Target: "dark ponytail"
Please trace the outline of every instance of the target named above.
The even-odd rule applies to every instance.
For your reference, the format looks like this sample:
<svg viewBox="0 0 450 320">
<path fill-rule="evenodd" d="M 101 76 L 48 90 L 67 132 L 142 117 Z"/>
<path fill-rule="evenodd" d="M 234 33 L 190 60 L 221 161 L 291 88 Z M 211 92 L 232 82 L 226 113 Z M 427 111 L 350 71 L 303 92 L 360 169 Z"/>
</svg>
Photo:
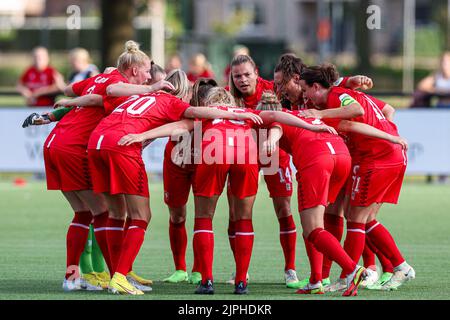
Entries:
<svg viewBox="0 0 450 320">
<path fill-rule="evenodd" d="M 293 54 L 283 54 L 280 58 L 276 66 L 275 67 L 274 72 L 282 72 L 284 82 L 286 83 L 296 75 L 300 76 L 303 70 L 307 66 L 303 63 L 302 59 Z"/>
<path fill-rule="evenodd" d="M 336 68 L 333 64 L 323 64 L 319 66 L 305 67 L 301 74 L 301 79 L 305 81 L 309 87 L 315 83 L 319 83 L 322 87 L 326 88 L 330 88 L 339 78 L 339 74 Z"/>
</svg>

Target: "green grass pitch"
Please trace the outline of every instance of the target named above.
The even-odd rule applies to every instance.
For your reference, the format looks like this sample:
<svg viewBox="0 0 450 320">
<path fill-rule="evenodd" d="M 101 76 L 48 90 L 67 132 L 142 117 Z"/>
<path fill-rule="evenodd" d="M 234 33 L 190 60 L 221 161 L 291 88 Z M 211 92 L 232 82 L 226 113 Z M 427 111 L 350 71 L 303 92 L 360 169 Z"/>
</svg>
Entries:
<svg viewBox="0 0 450 320">
<path fill-rule="evenodd" d="M 151 183 L 150 188 L 153 217 L 146 235 L 145 242 L 133 267 L 138 273 L 155 280 L 153 292 L 139 297 L 114 296 L 105 292 L 84 292 L 64 293 L 61 288 L 65 265 L 65 235 L 72 216 L 70 207 L 59 192 L 46 190 L 43 182 L 34 182 L 22 187 L 15 186 L 10 182 L 0 182 L 0 212 L 1 216 L 0 231 L 0 299 L 190 299 L 250 299 L 254 300 L 289 299 L 299 300 L 308 299 L 343 299 L 338 292 L 319 296 L 299 296 L 284 286 L 283 270 L 284 262 L 279 242 L 278 225 L 265 185 L 261 184 L 254 211 L 255 242 L 250 268 L 249 296 L 237 297 L 232 294 L 232 286 L 224 284 L 234 269 L 234 265 L 227 237 L 227 209 L 225 197 L 220 200 L 214 221 L 215 243 L 214 272 L 217 293 L 213 296 L 198 296 L 193 294 L 195 286 L 187 284 L 165 284 L 160 281 L 174 271 L 168 236 L 168 211 L 164 204 L 161 183 Z M 406 259 L 416 269 L 416 279 L 394 292 L 375 292 L 360 289 L 358 299 L 386 299 L 397 300 L 420 299 L 450 299 L 450 186 L 412 184 L 406 183 L 403 188 L 399 206 L 385 205 L 380 214 L 379 219 L 390 229 Z M 298 232 L 297 251 L 297 271 L 300 278 L 307 276 L 309 268 L 300 231 Z M 187 224 L 189 240 L 187 258 L 188 268 L 192 266 L 192 253 L 191 240 L 193 224 L 192 198 L 189 202 Z M 338 269 L 334 264 L 332 278 L 338 275 Z M 299 215 L 295 214 L 295 221 L 299 227 Z M 295 212 L 297 205 L 294 197 L 292 205 Z"/>
</svg>

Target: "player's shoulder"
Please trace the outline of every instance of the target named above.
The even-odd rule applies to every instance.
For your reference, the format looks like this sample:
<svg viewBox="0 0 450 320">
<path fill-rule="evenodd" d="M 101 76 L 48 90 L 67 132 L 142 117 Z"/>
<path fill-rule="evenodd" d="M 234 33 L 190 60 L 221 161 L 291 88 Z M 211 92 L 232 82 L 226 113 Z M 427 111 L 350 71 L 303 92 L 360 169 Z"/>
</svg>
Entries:
<svg viewBox="0 0 450 320">
<path fill-rule="evenodd" d="M 357 94 L 358 93 L 354 91 L 346 88 L 338 87 L 332 87 L 330 93 L 329 101 L 334 102 L 339 102 L 339 104 L 344 106 L 350 104 L 355 101 Z"/>
<path fill-rule="evenodd" d="M 264 90 L 269 90 L 273 91 L 274 87 L 274 82 L 270 80 L 267 80 L 261 77 L 258 77 L 258 82 Z"/>
<path fill-rule="evenodd" d="M 34 66 L 30 66 L 26 69 L 25 69 L 22 75 L 25 76 L 29 76 L 30 74 L 34 74 L 38 73 L 38 71 Z"/>
</svg>

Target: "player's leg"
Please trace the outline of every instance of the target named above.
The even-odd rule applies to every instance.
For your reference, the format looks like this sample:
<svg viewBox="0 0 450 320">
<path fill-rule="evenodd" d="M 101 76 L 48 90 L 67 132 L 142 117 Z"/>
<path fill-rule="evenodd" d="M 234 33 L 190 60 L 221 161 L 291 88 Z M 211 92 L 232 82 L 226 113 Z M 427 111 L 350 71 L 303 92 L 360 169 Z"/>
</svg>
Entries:
<svg viewBox="0 0 450 320">
<path fill-rule="evenodd" d="M 283 252 L 285 260 L 284 273 L 285 280 L 287 287 L 294 288 L 299 288 L 299 281 L 297 277 L 296 269 L 295 265 L 297 233 L 295 224 L 291 210 L 290 202 L 293 187 L 291 178 L 292 174 L 290 166 L 290 156 L 283 152 L 280 156 L 280 164 L 277 173 L 270 175 L 263 175 L 270 195 L 272 199 L 275 213 L 279 223 L 280 242 Z"/>
<path fill-rule="evenodd" d="M 346 285 L 347 289 L 344 293 L 345 296 L 349 296 L 356 295 L 358 286 L 365 276 L 365 269 L 357 265 L 347 254 L 335 237 L 323 228 L 323 217 L 325 209 L 325 206 L 320 205 L 313 208 L 303 210 L 300 214 L 303 230 L 303 236 L 311 242 L 317 250 L 338 264 L 346 275 Z M 317 290 L 322 291 L 320 281 L 316 284 L 310 284 L 309 288 L 301 289 L 300 293 L 312 293 L 312 290 Z"/>
<path fill-rule="evenodd" d="M 208 165 L 204 163 L 197 165 L 193 184 L 194 188 L 194 199 L 195 211 L 194 232 L 193 243 L 194 251 L 199 255 L 200 270 L 202 277 L 201 283 L 197 288 L 195 293 L 200 294 L 214 294 L 213 281 L 213 271 L 214 235 L 212 225 L 212 221 L 215 211 L 218 199 L 224 188 L 227 178 L 230 166 L 226 164 L 215 164 Z"/>
<path fill-rule="evenodd" d="M 273 197 L 272 199 L 276 215 L 279 223 L 280 231 L 280 243 L 283 250 L 285 261 L 285 265 L 284 269 L 286 286 L 290 288 L 298 288 L 299 282 L 296 272 L 295 262 L 296 254 L 295 256 L 297 237 L 296 227 L 291 210 L 290 203 L 291 197 Z"/>
<path fill-rule="evenodd" d="M 106 235 L 106 230 L 108 215 L 109 215 L 107 203 L 104 195 L 95 193 L 91 190 L 82 190 L 76 192 L 79 198 L 81 198 L 88 206 L 93 216 L 94 225 L 92 239 L 91 258 L 93 269 L 93 273 L 85 273 L 85 278 L 93 285 L 99 285 L 104 288 L 107 288 L 107 285 L 110 279 L 110 275 L 105 271 L 105 258 L 109 269 L 111 265 Z"/>
<path fill-rule="evenodd" d="M 91 255 L 92 253 L 92 247 L 93 227 L 91 223 L 88 237 L 84 250 L 81 255 L 79 264 L 81 273 L 84 274 L 93 274 L 94 272 Z"/>
<path fill-rule="evenodd" d="M 253 206 L 256 198 L 255 195 L 240 199 L 239 197 L 235 197 L 234 202 L 236 216 L 235 229 L 235 261 L 236 265 L 235 280 L 235 293 L 240 294 L 244 294 L 248 293 L 247 284 L 247 276 L 251 258 L 254 240 L 254 235 L 252 219 Z"/>
<path fill-rule="evenodd" d="M 75 192 L 62 192 L 74 211 L 74 216 L 67 232 L 66 241 L 66 248 L 67 252 L 66 263 L 66 270 L 65 279 L 63 285 L 63 289 L 66 291 L 77 290 L 81 289 L 81 278 L 79 272 L 79 261 L 87 240 L 89 232 L 89 226 L 92 219 L 92 215 L 90 211 L 83 201 L 77 196 Z"/>
<path fill-rule="evenodd" d="M 235 254 L 235 221 L 236 221 L 234 209 L 234 198 L 231 192 L 229 182 L 228 180 L 227 185 L 227 197 L 229 213 L 229 221 L 227 231 L 229 243 L 230 247 L 232 251 L 234 260 L 236 259 Z M 227 282 L 227 284 L 229 284 L 234 285 L 235 279 L 235 272 L 233 272 L 230 278 Z"/>
<path fill-rule="evenodd" d="M 253 211 L 253 207 L 258 188 L 259 169 L 257 164 L 231 164 L 229 174 L 230 190 L 234 197 L 235 227 L 235 259 L 236 265 L 235 288 L 234 294 L 244 294 L 248 293 L 247 284 L 247 276 L 253 248 L 254 236 L 252 219 Z"/>
<path fill-rule="evenodd" d="M 373 244 L 381 253 L 385 257 L 390 261 L 392 266 L 394 267 L 392 276 L 390 276 L 389 272 L 384 272 L 380 281 L 371 286 L 371 289 L 394 290 L 398 289 L 404 283 L 415 278 L 415 271 L 406 261 L 400 251 L 393 237 L 386 227 L 376 220 L 376 218 L 378 211 L 369 217 L 366 226 L 366 230 L 367 236 Z"/>
<path fill-rule="evenodd" d="M 97 194 L 89 190 L 84 191 L 79 191 L 78 194 L 88 205 L 93 215 L 93 220 L 95 225 L 97 220 L 97 228 L 102 228 L 107 226 L 103 224 L 108 214 L 108 210 L 105 198 L 103 194 Z M 102 274 L 102 276 L 107 274 L 102 248 L 106 251 L 106 256 L 108 253 L 106 250 L 107 246 L 106 242 L 105 231 L 102 235 L 99 232 L 95 233 L 95 227 L 96 226 L 91 225 L 92 233 L 92 238 L 91 255 L 91 259 L 93 270 L 96 274 Z M 98 223 L 99 219 L 101 222 L 99 226 Z M 99 240 L 102 244 L 100 247 Z M 97 237 L 101 239 L 97 240 Z"/>
<path fill-rule="evenodd" d="M 341 189 L 341 190 L 335 202 L 327 206 L 325 211 L 324 218 L 324 228 L 329 232 L 340 242 L 344 231 L 344 213 L 348 203 L 348 199 L 345 195 L 345 187 Z M 323 277 L 322 282 L 325 287 L 330 285 L 330 277 L 329 279 L 332 264 L 331 260 L 324 256 L 323 258 L 322 277 Z"/>
<path fill-rule="evenodd" d="M 103 229 L 105 232 L 109 258 L 110 263 L 109 267 L 111 276 L 114 275 L 121 252 L 124 233 L 124 224 L 127 212 L 127 206 L 125 198 L 123 194 L 111 195 L 105 192 L 104 194 L 109 211 L 108 212 L 108 218 L 106 221 L 106 227 Z M 102 230 L 97 230 L 101 232 Z"/>
<path fill-rule="evenodd" d="M 124 196 L 127 207 L 127 212 L 131 219 L 130 225 L 123 241 L 120 255 L 114 275 L 109 285 L 114 289 L 120 292 L 117 287 L 125 290 L 125 293 L 134 295 L 137 294 L 143 294 L 142 289 L 137 289 L 136 284 L 130 283 L 126 276 L 129 271 L 130 271 L 134 261 L 137 256 L 144 241 L 146 230 L 151 218 L 151 213 L 149 205 L 149 198 L 145 196 L 124 194 Z M 151 292 L 151 287 L 147 287 L 146 290 Z"/>
<path fill-rule="evenodd" d="M 196 195 L 194 198 L 195 208 L 195 217 L 193 242 L 194 250 L 199 256 L 200 271 L 202 276 L 202 280 L 195 292 L 197 294 L 214 294 L 213 281 L 213 265 L 214 243 L 214 235 L 212 221 L 219 196 L 215 195 L 208 197 L 200 196 Z"/>
<path fill-rule="evenodd" d="M 357 205 L 361 203 L 379 203 L 378 209 L 382 203 L 390 203 L 397 204 L 406 168 L 405 164 L 383 168 L 364 167 L 360 168 L 361 173 L 359 174 L 364 181 L 369 183 L 361 183 L 360 190 L 355 191 L 355 199 L 352 199 L 352 205 Z M 373 210 L 369 214 L 366 220 L 365 230 L 372 243 L 383 255 L 389 259 L 394 267 L 394 276 L 382 287 L 387 290 L 392 290 L 396 289 L 408 280 L 415 278 L 415 271 L 404 259 L 393 238 L 389 231 L 375 219 L 379 210 Z"/>
<path fill-rule="evenodd" d="M 366 207 L 358 207 L 352 206 L 347 216 L 347 232 L 346 237 L 344 243 L 344 249 L 354 262 L 358 263 L 362 255 L 364 249 L 365 241 L 365 223 L 369 217 L 370 213 L 379 210 L 380 205 L 375 203 L 371 205 Z M 344 279 L 346 275 L 344 271 L 340 274 L 340 279 Z"/>
<path fill-rule="evenodd" d="M 172 254 L 175 267 L 175 272 L 170 276 L 164 279 L 163 282 L 175 283 L 187 281 L 188 277 L 186 265 L 187 234 L 185 225 L 186 219 L 186 207 L 192 182 L 191 179 L 191 171 L 180 167 L 174 164 L 171 159 L 165 158 L 163 168 L 164 194 L 164 200 L 169 210 L 169 237 Z M 194 263 L 195 265 L 195 256 Z"/>
<path fill-rule="evenodd" d="M 380 250 L 374 246 L 370 239 L 370 238 L 367 234 L 367 228 L 366 230 L 366 247 L 370 248 L 370 249 L 376 256 L 380 262 L 382 268 L 382 272 L 378 279 L 373 283 L 368 283 L 366 288 L 376 290 L 380 290 L 384 284 L 388 282 L 392 276 L 394 272 L 394 268 L 390 260 L 382 254 Z"/>
<path fill-rule="evenodd" d="M 137 274 L 133 269 L 133 263 L 130 268 L 130 270 L 127 274 L 127 280 L 137 288 L 143 291 L 151 291 L 151 286 L 153 285 L 153 281 L 150 279 L 145 278 L 140 275 Z M 125 221 L 123 239 L 125 239 L 130 226 L 132 220 L 130 216 L 128 214 Z M 126 210 L 129 211 L 131 210 Z"/>
<path fill-rule="evenodd" d="M 186 269 L 186 261 L 187 235 L 185 226 L 186 218 L 186 206 L 185 205 L 175 208 L 169 207 L 170 218 L 169 219 L 169 236 L 171 249 L 175 267 L 175 272 L 169 277 L 164 279 L 163 282 L 176 283 L 188 281 L 188 275 Z"/>
</svg>

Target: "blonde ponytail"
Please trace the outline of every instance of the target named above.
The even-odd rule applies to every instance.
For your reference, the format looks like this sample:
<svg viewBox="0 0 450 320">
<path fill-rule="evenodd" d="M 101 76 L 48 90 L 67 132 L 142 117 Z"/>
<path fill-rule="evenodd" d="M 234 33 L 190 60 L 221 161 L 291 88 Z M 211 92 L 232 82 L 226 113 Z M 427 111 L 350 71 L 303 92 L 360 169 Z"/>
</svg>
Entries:
<svg viewBox="0 0 450 320">
<path fill-rule="evenodd" d="M 130 40 L 125 43 L 125 50 L 119 57 L 117 63 L 117 67 L 120 72 L 123 72 L 135 66 L 140 66 L 144 65 L 146 61 L 151 59 L 143 52 L 139 48 L 139 44 L 134 41 Z"/>
</svg>

